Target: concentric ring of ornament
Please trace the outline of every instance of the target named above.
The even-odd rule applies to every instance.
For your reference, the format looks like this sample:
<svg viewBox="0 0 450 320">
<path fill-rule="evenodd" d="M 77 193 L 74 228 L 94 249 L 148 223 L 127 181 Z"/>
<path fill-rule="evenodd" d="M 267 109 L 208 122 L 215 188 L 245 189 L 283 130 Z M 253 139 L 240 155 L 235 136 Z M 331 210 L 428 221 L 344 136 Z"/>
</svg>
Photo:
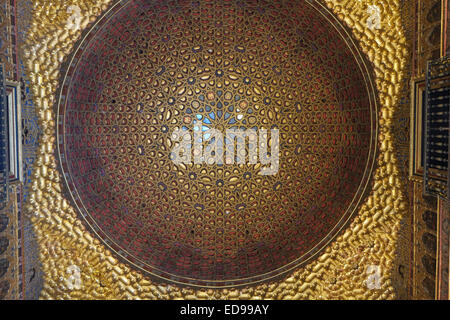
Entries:
<svg viewBox="0 0 450 320">
<path fill-rule="evenodd" d="M 304 1 L 204 1 L 153 2 L 139 1 L 117 2 L 87 31 L 69 59 L 59 94 L 57 135 L 59 158 L 68 192 L 90 230 L 124 261 L 145 272 L 174 282 L 195 286 L 220 287 L 246 285 L 280 276 L 315 257 L 345 226 L 360 203 L 369 181 L 376 153 L 377 115 L 375 92 L 364 58 L 344 27 L 320 3 Z M 280 129 L 280 167 L 277 175 L 259 176 L 261 165 L 176 165 L 170 160 L 172 132 L 178 128 L 188 131 L 215 129 Z"/>
</svg>

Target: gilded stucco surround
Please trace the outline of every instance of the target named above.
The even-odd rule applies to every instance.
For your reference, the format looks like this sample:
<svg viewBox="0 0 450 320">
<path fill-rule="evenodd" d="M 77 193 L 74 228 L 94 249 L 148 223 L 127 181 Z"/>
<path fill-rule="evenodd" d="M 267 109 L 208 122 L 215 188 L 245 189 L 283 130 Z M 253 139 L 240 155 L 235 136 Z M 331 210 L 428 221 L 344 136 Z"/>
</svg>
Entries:
<svg viewBox="0 0 450 320">
<path fill-rule="evenodd" d="M 339 18 L 351 28 L 362 49 L 374 66 L 380 104 L 379 125 L 379 155 L 377 160 L 372 191 L 349 227 L 314 261 L 292 273 L 288 278 L 242 289 L 193 289 L 174 286 L 144 276 L 118 261 L 102 244 L 87 231 L 68 200 L 63 195 L 62 180 L 57 169 L 55 154 L 55 120 L 54 107 L 62 63 L 72 50 L 82 31 L 65 28 L 70 14 L 66 9 L 72 4 L 79 5 L 82 16 L 81 29 L 85 29 L 110 5 L 109 1 L 58 2 L 48 1 L 36 1 L 27 41 L 22 50 L 43 133 L 32 184 L 32 191 L 27 207 L 39 239 L 41 258 L 45 275 L 45 282 L 41 297 L 45 299 L 76 298 L 88 299 L 103 298 L 117 299 L 130 298 L 153 299 L 198 298 L 256 298 L 279 299 L 382 299 L 395 298 L 392 278 L 398 232 L 401 220 L 407 213 L 407 201 L 403 192 L 404 188 L 394 155 L 392 130 L 394 113 L 399 99 L 401 83 L 408 53 L 400 19 L 399 1 L 372 1 L 382 9 L 382 29 L 369 29 L 366 22 L 369 17 L 366 1 L 337 1 L 323 1 Z M 366 283 L 368 266 L 379 266 L 381 271 L 381 285 L 379 289 L 369 289 Z M 79 268 L 81 281 L 74 284 L 73 266 Z"/>
</svg>

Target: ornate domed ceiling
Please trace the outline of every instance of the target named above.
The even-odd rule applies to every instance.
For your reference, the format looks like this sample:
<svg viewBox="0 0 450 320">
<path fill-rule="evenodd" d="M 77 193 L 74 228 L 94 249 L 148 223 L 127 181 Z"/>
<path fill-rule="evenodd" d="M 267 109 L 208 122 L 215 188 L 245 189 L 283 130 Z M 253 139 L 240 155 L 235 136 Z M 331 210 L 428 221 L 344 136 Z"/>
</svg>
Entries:
<svg viewBox="0 0 450 320">
<path fill-rule="evenodd" d="M 320 4 L 303 1 L 183 1 L 171 2 L 129 1 L 114 6 L 88 30 L 68 62 L 58 105 L 58 152 L 67 187 L 74 204 L 92 232 L 125 261 L 144 272 L 184 284 L 208 286 L 234 286 L 262 281 L 283 274 L 308 261 L 330 242 L 347 223 L 363 197 L 372 169 L 376 147 L 377 128 L 375 95 L 364 59 L 347 32 Z M 224 132 L 228 129 L 279 129 L 279 169 L 274 175 L 260 175 L 262 164 L 177 164 L 171 161 L 172 133 L 177 129 L 206 132 L 213 128 Z"/>
</svg>

